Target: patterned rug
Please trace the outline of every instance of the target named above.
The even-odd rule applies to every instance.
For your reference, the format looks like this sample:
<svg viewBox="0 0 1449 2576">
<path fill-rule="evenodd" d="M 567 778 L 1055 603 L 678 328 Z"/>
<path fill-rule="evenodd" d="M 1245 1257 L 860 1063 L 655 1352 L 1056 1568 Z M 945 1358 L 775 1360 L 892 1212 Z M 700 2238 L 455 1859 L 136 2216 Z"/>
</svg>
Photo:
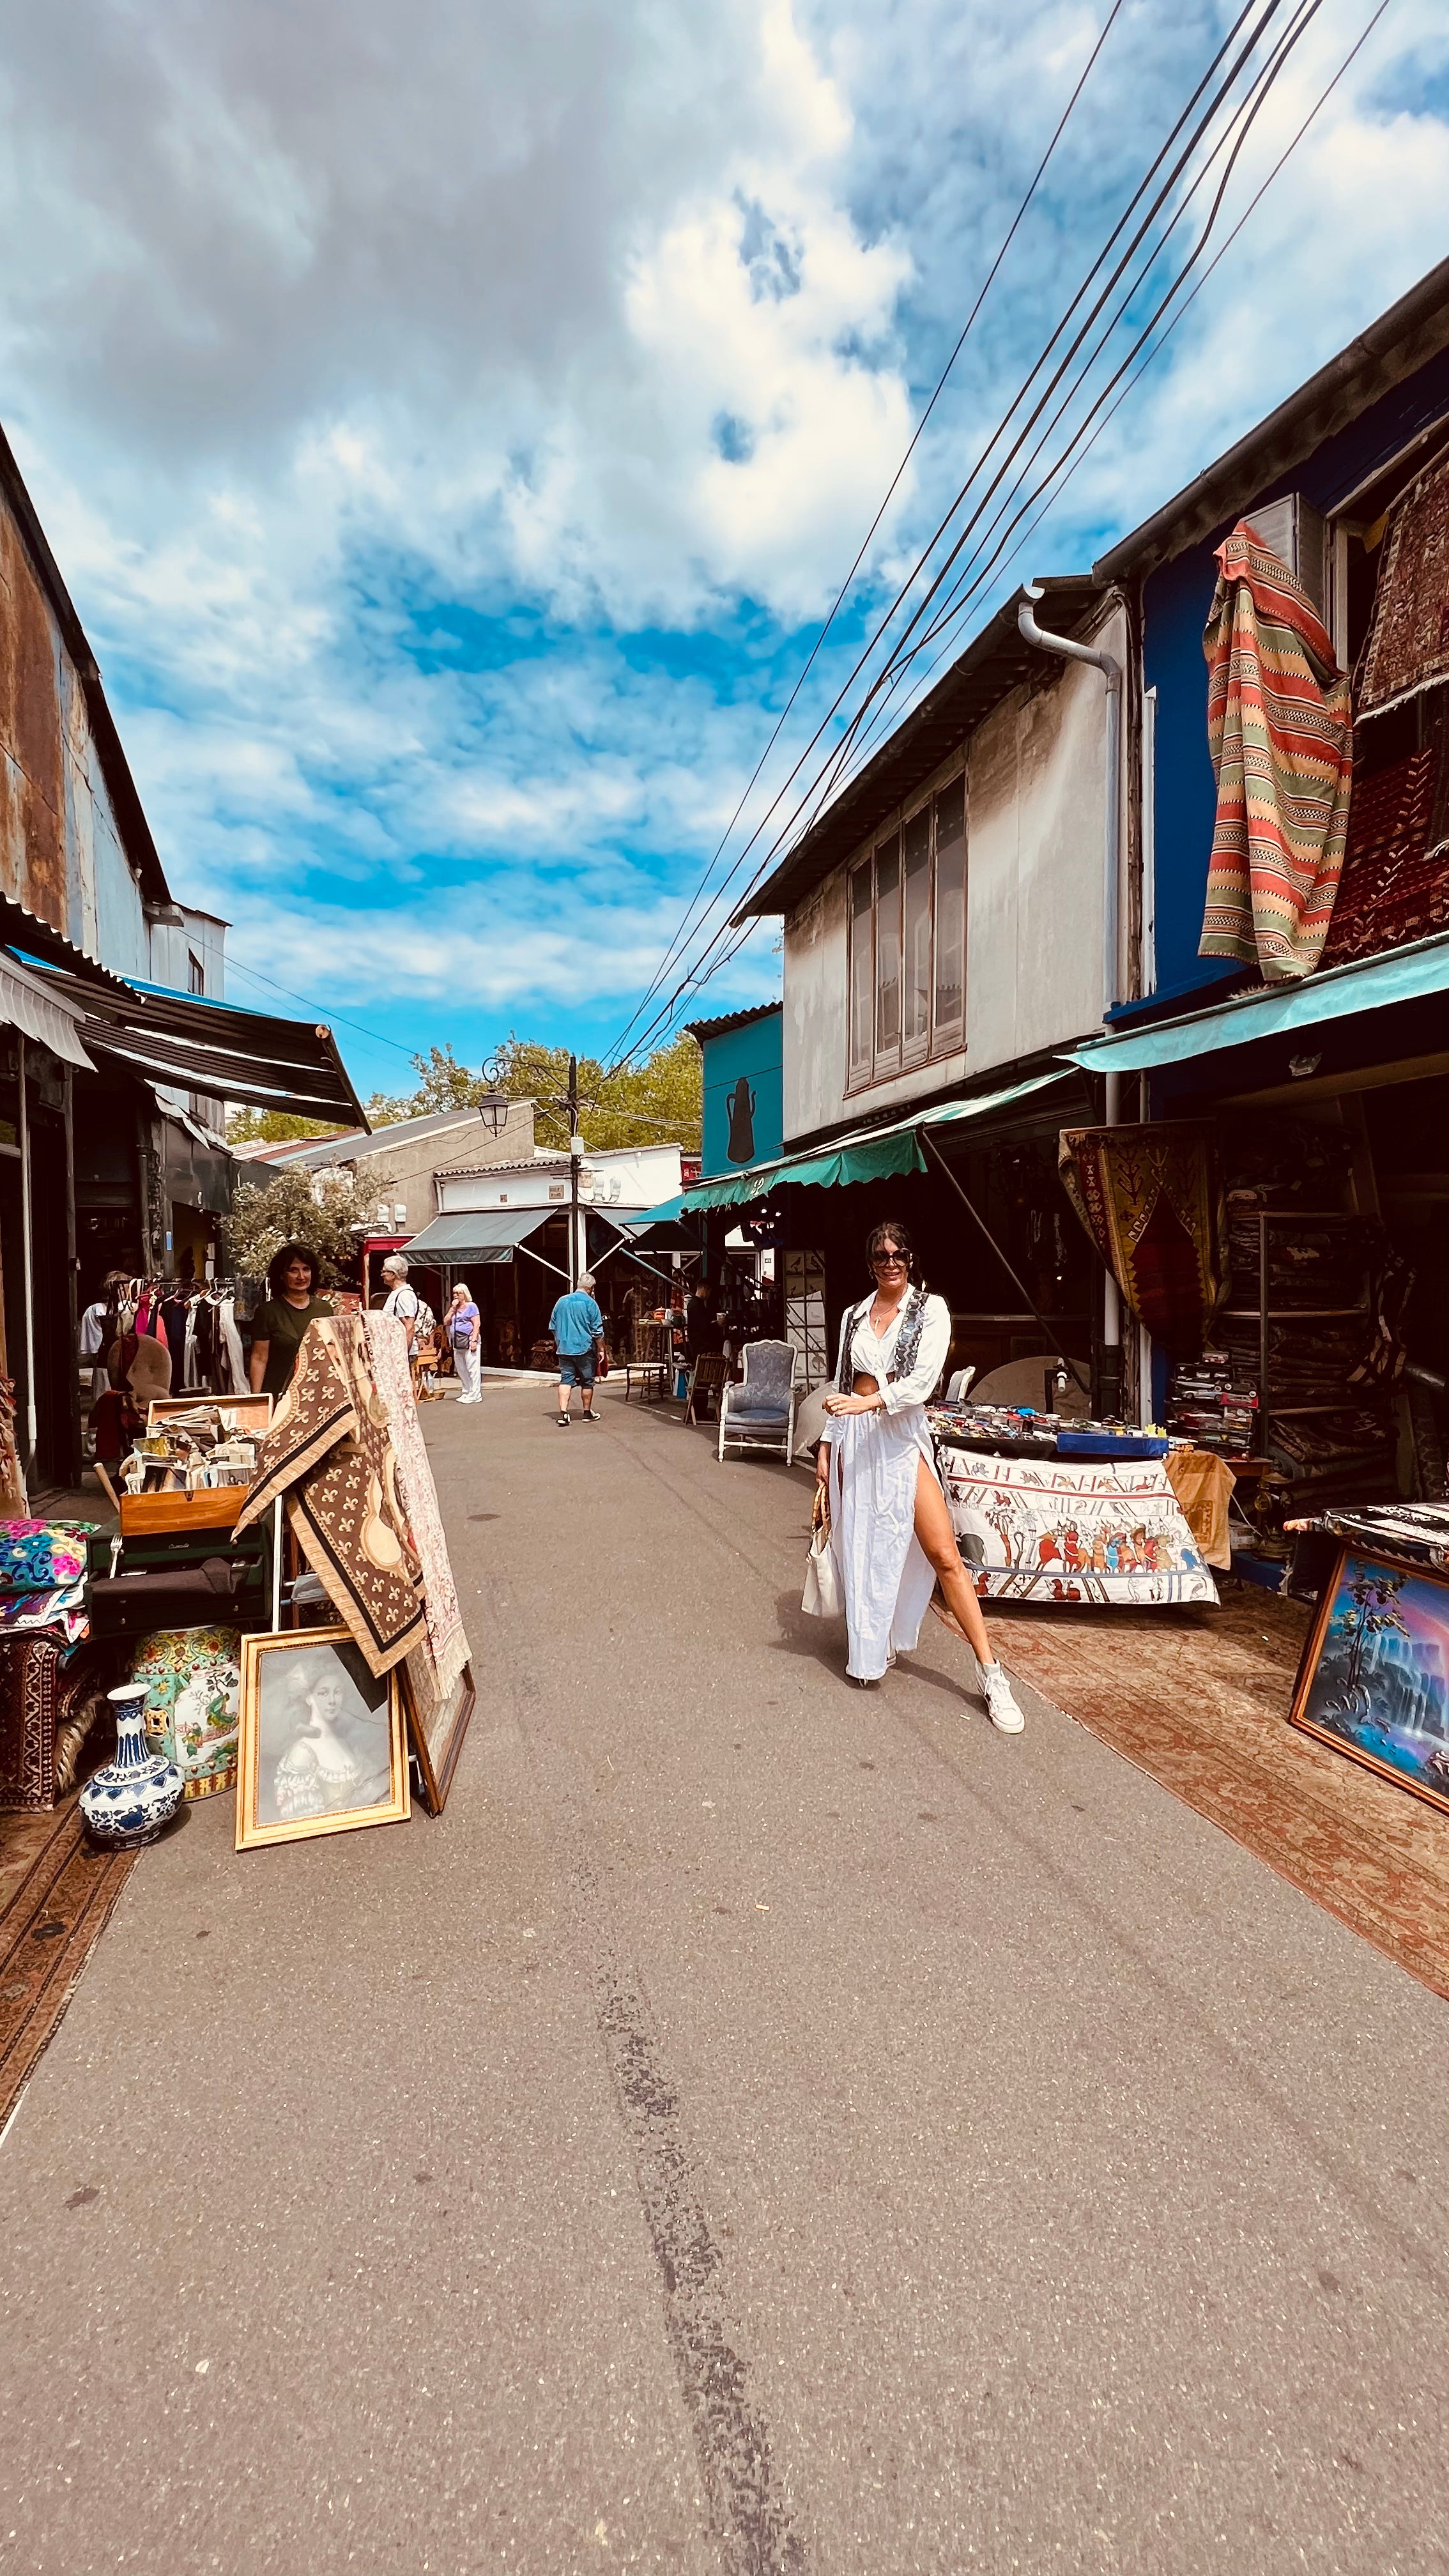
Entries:
<svg viewBox="0 0 1449 2576">
<path fill-rule="evenodd" d="M 1417 752 L 1354 784 L 1344 869 L 1322 962 L 1327 967 L 1375 954 L 1442 931 L 1449 922 L 1449 770 L 1444 758 L 1444 708 L 1435 708 L 1429 738 Z"/>
<path fill-rule="evenodd" d="M 1110 1267 L 1131 1310 L 1170 1354 L 1190 1357 L 1202 1349 L 1205 1328 L 1227 1291 L 1227 1234 L 1212 1122 L 1165 1121 L 1155 1124 L 1063 1131 L 1059 1146 L 1059 1178 L 1099 1254 Z"/>
<path fill-rule="evenodd" d="M 1375 712 L 1449 677 L 1449 458 L 1442 457 L 1419 477 L 1395 507 L 1376 589 L 1372 625 L 1359 672 L 1359 712 Z"/>
<path fill-rule="evenodd" d="M 1287 1714 L 1308 1610 L 1244 1585 L 1231 1589 L 1221 1609 L 1056 1611 L 1048 1617 L 993 1605 L 990 1619 L 1004 1659 L 1022 1679 L 1441 1995 L 1449 1995 L 1449 1817 L 1288 1725 Z"/>
<path fill-rule="evenodd" d="M 51 1814 L 0 1816 L 0 2125 L 6 2118 L 59 2024 L 82 1971 L 127 1879 L 136 1855 L 102 1853 L 89 1844 L 74 1793 Z"/>
<path fill-rule="evenodd" d="M 1352 731 L 1349 679 L 1337 667 L 1329 638 L 1306 591 L 1243 521 L 1217 552 L 1220 575 L 1203 643 L 1209 666 L 1207 710 L 1209 743 L 1217 784 L 1217 810 L 1199 955 L 1257 963 L 1265 981 L 1298 980 L 1318 966 L 1341 874 L 1350 796 Z"/>
</svg>

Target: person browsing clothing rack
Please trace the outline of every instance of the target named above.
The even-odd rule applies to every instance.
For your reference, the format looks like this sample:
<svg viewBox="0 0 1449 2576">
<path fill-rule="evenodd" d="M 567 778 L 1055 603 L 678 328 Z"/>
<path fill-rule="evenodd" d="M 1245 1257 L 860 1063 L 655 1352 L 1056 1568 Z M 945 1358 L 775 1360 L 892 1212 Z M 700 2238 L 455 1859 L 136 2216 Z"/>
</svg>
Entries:
<svg viewBox="0 0 1449 2576">
<path fill-rule="evenodd" d="M 935 1583 L 975 1655 L 988 1715 L 1000 1732 L 1018 1733 L 1025 1724 L 1007 1675 L 992 1651 L 978 1597 L 959 1555 L 924 1413 L 947 1359 L 952 1323 L 945 1301 L 912 1283 L 914 1250 L 905 1228 L 889 1221 L 874 1228 L 865 1247 L 875 1289 L 843 1317 L 835 1388 L 825 1399 L 827 1425 L 817 1451 L 817 1479 L 828 1495 L 832 1549 L 840 1572 L 849 1639 L 848 1676 L 863 1686 L 879 1681 L 897 1651 L 914 1650 Z"/>
</svg>

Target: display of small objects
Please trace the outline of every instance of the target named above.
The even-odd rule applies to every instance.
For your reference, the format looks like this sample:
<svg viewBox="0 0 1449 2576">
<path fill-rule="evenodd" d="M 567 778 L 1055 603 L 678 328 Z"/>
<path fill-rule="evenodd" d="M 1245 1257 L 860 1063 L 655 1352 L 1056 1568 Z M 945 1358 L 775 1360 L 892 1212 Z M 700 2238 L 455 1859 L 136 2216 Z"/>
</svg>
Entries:
<svg viewBox="0 0 1449 2576">
<path fill-rule="evenodd" d="M 1169 1432 L 1191 1442 L 1193 1446 L 1228 1457 L 1247 1457 L 1252 1453 L 1259 1408 L 1257 1383 L 1240 1372 L 1226 1351 L 1208 1350 L 1195 1360 L 1178 1362 L 1173 1369 L 1168 1392 L 1167 1417 Z"/>
<path fill-rule="evenodd" d="M 120 1483 L 127 1493 L 183 1492 L 190 1494 L 204 1489 L 249 1484 L 256 1462 L 258 1439 L 237 1427 L 231 1407 L 205 1403 L 183 1413 L 172 1413 L 139 1437 L 120 1471 Z"/>
<path fill-rule="evenodd" d="M 1140 1459 L 1164 1454 L 1169 1446 L 1167 1435 L 1156 1425 L 1144 1430 L 1122 1423 L 1068 1418 L 1022 1406 L 966 1404 L 928 1408 L 928 1422 L 934 1437 L 951 1445 L 988 1450 L 1002 1456 Z"/>
</svg>

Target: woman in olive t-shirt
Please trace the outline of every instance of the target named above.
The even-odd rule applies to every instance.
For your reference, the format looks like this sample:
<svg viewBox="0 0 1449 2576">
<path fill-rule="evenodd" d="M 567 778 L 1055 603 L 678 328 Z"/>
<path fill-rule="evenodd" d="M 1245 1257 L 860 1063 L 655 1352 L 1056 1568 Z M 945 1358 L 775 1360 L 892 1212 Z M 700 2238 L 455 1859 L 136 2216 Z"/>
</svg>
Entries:
<svg viewBox="0 0 1449 2576">
<path fill-rule="evenodd" d="M 261 1307 L 254 1321 L 249 1373 L 252 1390 L 280 1397 L 291 1382 L 301 1341 L 312 1320 L 333 1315 L 333 1305 L 315 1294 L 320 1270 L 316 1255 L 305 1245 L 290 1242 L 277 1253 L 268 1269 L 269 1301 Z"/>
</svg>

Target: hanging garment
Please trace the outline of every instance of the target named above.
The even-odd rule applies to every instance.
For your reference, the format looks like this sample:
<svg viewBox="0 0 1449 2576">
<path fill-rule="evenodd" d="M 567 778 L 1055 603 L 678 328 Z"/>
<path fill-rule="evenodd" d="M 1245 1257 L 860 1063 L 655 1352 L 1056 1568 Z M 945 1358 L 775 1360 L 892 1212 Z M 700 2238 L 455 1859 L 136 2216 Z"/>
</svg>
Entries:
<svg viewBox="0 0 1449 2576">
<path fill-rule="evenodd" d="M 172 1387 L 178 1387 L 190 1382 L 183 1376 L 189 1328 L 189 1309 L 186 1299 L 180 1295 L 166 1298 L 160 1309 L 159 1326 L 171 1354 L 172 1366 Z"/>
<path fill-rule="evenodd" d="M 1319 965 L 1342 869 L 1351 784 L 1352 730 L 1349 680 L 1337 667 L 1329 638 L 1305 590 L 1245 521 L 1217 551 L 1220 574 L 1203 642 L 1208 664 L 1208 738 L 1217 784 L 1217 810 L 1199 955 L 1257 963 L 1265 981 L 1301 979 Z"/>
<path fill-rule="evenodd" d="M 1377 713 L 1403 699 L 1449 679 L 1449 457 L 1442 456 L 1415 481 L 1394 507 L 1377 584 L 1370 633 L 1360 666 L 1359 713 Z"/>
<path fill-rule="evenodd" d="M 243 1348 L 235 1320 L 233 1299 L 228 1296 L 220 1300 L 218 1308 L 219 1337 L 226 1356 L 228 1371 L 224 1392 L 241 1394 L 249 1391 Z"/>
<path fill-rule="evenodd" d="M 1214 1129 L 1210 1122 L 1168 1121 L 1062 1132 L 1058 1159 L 1059 1177 L 1099 1255 L 1107 1263 L 1133 1314 L 1172 1355 L 1193 1356 L 1201 1349 L 1207 1327 L 1225 1297 L 1229 1273 L 1225 1208 L 1217 1167 Z"/>
<path fill-rule="evenodd" d="M 846 1313 L 842 1326 L 836 1385 L 848 1388 L 855 1373 L 875 1376 L 886 1397 L 886 1410 L 827 1418 L 823 1435 L 831 1448 L 829 1488 L 832 1545 L 845 1603 L 849 1648 L 847 1671 L 854 1679 L 878 1679 L 885 1673 L 891 1652 L 913 1650 L 934 1588 L 935 1573 L 914 1532 L 919 1462 L 924 1459 L 934 1478 L 938 1470 L 924 1412 L 949 1350 L 951 1323 L 945 1300 L 912 1290 L 884 1335 L 873 1334 L 868 1323 L 871 1298 Z"/>
<path fill-rule="evenodd" d="M 1443 715 L 1430 740 L 1414 753 L 1355 785 L 1348 827 L 1344 871 L 1322 959 L 1325 967 L 1377 954 L 1437 932 L 1449 924 L 1449 837 L 1438 838 L 1436 824 L 1443 783 Z"/>
</svg>

